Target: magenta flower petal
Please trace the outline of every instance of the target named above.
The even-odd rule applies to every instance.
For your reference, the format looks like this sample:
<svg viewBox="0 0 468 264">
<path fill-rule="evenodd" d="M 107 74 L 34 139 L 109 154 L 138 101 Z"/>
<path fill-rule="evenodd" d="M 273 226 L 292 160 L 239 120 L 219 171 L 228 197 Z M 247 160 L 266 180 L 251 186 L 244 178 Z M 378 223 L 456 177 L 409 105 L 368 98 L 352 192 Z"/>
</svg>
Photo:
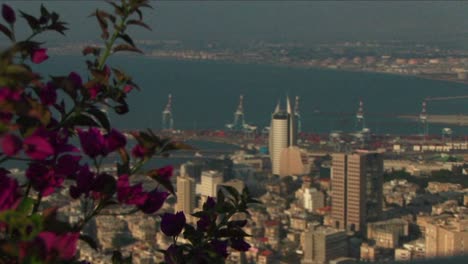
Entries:
<svg viewBox="0 0 468 264">
<path fill-rule="evenodd" d="M 133 156 L 137 158 L 144 158 L 145 154 L 146 156 L 147 151 L 144 147 L 138 144 L 136 145 L 132 148 L 132 152 L 131 150 Z"/>
<path fill-rule="evenodd" d="M 68 78 L 75 86 L 80 87 L 82 86 L 82 79 L 79 74 L 78 74 L 75 72 L 71 72 L 68 76 Z"/>
<path fill-rule="evenodd" d="M 166 213 L 162 216 L 161 225 L 161 231 L 167 236 L 176 236 L 180 234 L 186 223 L 186 219 L 184 213 L 182 212 L 177 212 L 176 214 Z"/>
<path fill-rule="evenodd" d="M 147 198 L 147 194 L 143 190 L 142 183 L 136 185 L 130 186 L 129 179 L 128 175 L 120 175 L 117 184 L 117 197 L 119 202 L 129 205 L 134 205 L 141 206 L 145 204 Z"/>
<path fill-rule="evenodd" d="M 127 140 L 126 142 L 126 138 L 122 133 L 115 129 L 111 129 L 111 131 L 107 134 L 105 138 L 106 142 L 107 150 L 109 152 L 113 152 L 120 148 L 121 148 L 125 147 Z"/>
<path fill-rule="evenodd" d="M 54 150 L 53 148 L 47 139 L 41 136 L 37 135 L 32 135 L 24 140 L 23 145 L 26 154 L 31 158 L 35 160 L 43 160 L 50 156 L 54 154 Z"/>
<path fill-rule="evenodd" d="M 14 209 L 19 204 L 21 197 L 21 192 L 18 185 L 17 181 L 7 176 L 8 171 L 0 167 L 0 212 L 10 209 Z"/>
<path fill-rule="evenodd" d="M 4 154 L 8 156 L 14 156 L 18 153 L 22 146 L 22 144 L 21 140 L 18 136 L 11 134 L 6 134 L 2 139 L 1 143 L 2 149 Z"/>
<path fill-rule="evenodd" d="M 46 259 L 53 260 L 66 260 L 70 260 L 76 255 L 78 239 L 79 237 L 79 233 L 73 233 L 71 232 L 59 235 L 47 231 L 39 233 L 38 238 L 45 246 L 45 255 Z"/>
<path fill-rule="evenodd" d="M 173 174 L 173 166 L 169 165 L 164 167 L 163 168 L 157 169 L 157 175 L 161 178 L 165 180 L 169 181 Z"/>
<path fill-rule="evenodd" d="M 81 158 L 80 156 L 67 155 L 63 155 L 58 159 L 56 169 L 55 169 L 57 174 L 60 175 L 65 178 L 74 178 L 74 177 L 76 173 L 80 168 L 79 162 Z"/>
<path fill-rule="evenodd" d="M 31 55 L 31 61 L 36 64 L 40 64 L 41 63 L 49 58 L 47 54 L 47 49 L 43 48 L 41 48 L 33 51 Z"/>
<path fill-rule="evenodd" d="M 50 195 L 55 192 L 55 189 L 61 187 L 64 180 L 64 178 L 56 174 L 54 170 L 50 167 L 42 163 L 31 163 L 27 169 L 25 175 L 30 181 L 32 185 L 33 189 L 41 193 L 45 197 Z"/>
<path fill-rule="evenodd" d="M 156 190 L 153 190 L 147 194 L 147 198 L 144 204 L 140 206 L 138 206 L 142 212 L 146 213 L 147 214 L 151 214 L 157 211 L 161 208 L 169 194 L 170 193 L 164 192 L 160 192 Z"/>
<path fill-rule="evenodd" d="M 42 104 L 47 105 L 52 105 L 56 103 L 57 98 L 56 87 L 50 82 L 40 90 L 40 94 L 39 94 Z"/>
<path fill-rule="evenodd" d="M 92 158 L 94 158 L 100 155 L 104 155 L 103 156 L 107 155 L 106 146 L 104 137 L 99 129 L 93 127 L 86 131 L 79 129 L 78 132 L 79 139 L 84 153 Z"/>
<path fill-rule="evenodd" d="M 11 24 L 15 23 L 16 19 L 16 15 L 14 11 L 9 5 L 3 4 L 2 5 L 2 15 L 3 19 L 8 23 Z"/>
<path fill-rule="evenodd" d="M 132 91 L 133 90 L 133 86 L 129 85 L 125 85 L 127 86 L 124 86 L 123 91 L 124 93 L 128 93 Z"/>
<path fill-rule="evenodd" d="M 88 89 L 89 94 L 91 99 L 96 99 L 97 97 L 97 96 L 101 90 L 102 89 L 100 85 L 97 84 Z"/>
</svg>

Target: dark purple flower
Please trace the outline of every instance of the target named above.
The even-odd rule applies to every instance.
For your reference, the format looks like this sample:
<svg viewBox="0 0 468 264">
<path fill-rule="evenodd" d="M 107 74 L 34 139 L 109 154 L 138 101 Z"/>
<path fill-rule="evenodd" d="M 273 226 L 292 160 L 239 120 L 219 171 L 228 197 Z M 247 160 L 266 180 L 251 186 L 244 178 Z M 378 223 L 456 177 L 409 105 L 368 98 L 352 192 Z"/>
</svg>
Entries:
<svg viewBox="0 0 468 264">
<path fill-rule="evenodd" d="M 9 123 L 11 120 L 13 116 L 13 114 L 8 112 L 4 112 L 0 111 L 0 122 L 5 123 Z"/>
<path fill-rule="evenodd" d="M 142 206 L 145 202 L 147 198 L 147 193 L 143 192 L 143 188 L 141 183 L 130 187 L 128 175 L 120 175 L 117 183 L 117 197 L 120 203 L 123 203 L 129 205 L 133 205 Z"/>
<path fill-rule="evenodd" d="M 79 162 L 81 158 L 80 156 L 76 156 L 70 155 L 67 154 L 62 156 L 58 159 L 57 164 L 55 170 L 57 174 L 65 178 L 76 178 L 74 177 L 76 173 L 80 168 Z"/>
<path fill-rule="evenodd" d="M 144 158 L 147 153 L 147 150 L 142 146 L 138 144 L 132 148 L 132 155 L 137 158 Z"/>
<path fill-rule="evenodd" d="M 162 168 L 157 169 L 157 175 L 162 179 L 169 181 L 173 174 L 173 166 L 169 165 Z"/>
<path fill-rule="evenodd" d="M 33 189 L 41 193 L 43 197 L 51 195 L 55 190 L 57 188 L 61 187 L 64 180 L 64 178 L 56 174 L 52 167 L 48 166 L 43 163 L 36 163 L 38 162 L 30 164 L 26 171 L 26 176 L 30 181 L 32 185 Z"/>
<path fill-rule="evenodd" d="M 32 134 L 34 135 L 30 136 L 24 140 L 23 145 L 26 154 L 31 158 L 35 160 L 43 160 L 50 156 L 54 154 L 54 150 L 53 148 L 47 139 L 47 138 L 36 134 Z"/>
<path fill-rule="evenodd" d="M 82 195 L 80 194 L 85 194 L 85 196 L 88 196 L 90 191 L 92 190 L 94 178 L 94 173 L 90 171 L 89 167 L 86 165 L 82 167 L 81 167 L 76 177 L 76 185 L 74 185 L 70 186 L 70 196 L 75 199 Z"/>
<path fill-rule="evenodd" d="M 227 258 L 228 254 L 229 255 L 227 251 L 227 241 L 214 240 L 210 243 L 213 248 L 213 249 L 216 253 L 224 258 Z"/>
<path fill-rule="evenodd" d="M 19 204 L 21 197 L 21 193 L 17 181 L 7 176 L 8 171 L 0 167 L 0 212 L 10 209 L 14 209 Z"/>
<path fill-rule="evenodd" d="M 164 259 L 165 263 L 170 264 L 177 264 L 181 263 L 183 257 L 182 255 L 182 251 L 181 251 L 179 246 L 172 244 L 167 249 L 164 254 Z"/>
<path fill-rule="evenodd" d="M 75 72 L 71 72 L 68 77 L 68 79 L 72 82 L 74 86 L 79 87 L 83 86 L 82 85 L 82 79 L 79 74 L 78 74 Z"/>
<path fill-rule="evenodd" d="M 2 139 L 1 144 L 3 153 L 8 156 L 15 156 L 19 151 L 22 147 L 22 143 L 20 138 L 18 136 L 11 134 L 6 134 Z"/>
<path fill-rule="evenodd" d="M 197 222 L 197 229 L 203 232 L 206 232 L 212 223 L 211 219 L 209 215 L 204 215 L 200 217 L 200 218 Z"/>
<path fill-rule="evenodd" d="M 94 158 L 100 155 L 107 155 L 106 146 L 104 137 L 99 129 L 92 127 L 88 131 L 84 131 L 78 128 L 78 134 L 81 145 L 83 150 L 85 154 L 92 158 Z"/>
<path fill-rule="evenodd" d="M 41 63 L 49 58 L 47 54 L 47 49 L 43 48 L 41 48 L 39 49 L 33 50 L 31 56 L 31 61 L 36 64 L 40 64 Z"/>
<path fill-rule="evenodd" d="M 138 206 L 141 211 L 147 214 L 151 214 L 157 211 L 161 208 L 169 194 L 166 192 L 160 192 L 155 189 L 147 194 L 147 198 L 144 204 L 140 206 Z"/>
<path fill-rule="evenodd" d="M 115 194 L 116 190 L 116 182 L 114 176 L 104 173 L 100 173 L 102 174 L 97 175 L 96 179 L 93 181 L 92 188 L 92 196 L 95 200 L 99 200 L 106 199 L 113 196 Z"/>
<path fill-rule="evenodd" d="M 241 238 L 231 238 L 231 247 L 236 250 L 241 251 L 248 251 L 251 246 Z"/>
<path fill-rule="evenodd" d="M 48 84 L 41 88 L 39 95 L 42 103 L 42 104 L 47 105 L 52 105 L 56 103 L 57 97 L 56 88 L 53 83 L 49 82 Z"/>
<path fill-rule="evenodd" d="M 161 225 L 161 231 L 167 236 L 176 236 L 180 234 L 185 225 L 186 221 L 186 220 L 185 216 L 183 212 L 178 212 L 175 214 L 170 213 L 166 213 L 162 216 Z"/>
<path fill-rule="evenodd" d="M 15 23 L 16 19 L 16 16 L 14 10 L 9 6 L 5 4 L 2 4 L 2 15 L 3 19 L 8 23 L 11 24 Z"/>
<path fill-rule="evenodd" d="M 122 133 L 115 129 L 111 129 L 111 130 L 105 137 L 106 145 L 108 153 L 109 152 L 113 152 L 120 148 L 121 148 L 125 147 L 126 143 L 126 138 Z"/>
<path fill-rule="evenodd" d="M 214 198 L 209 196 L 203 205 L 203 209 L 206 210 L 210 210 L 215 208 L 216 204 L 216 202 Z"/>
</svg>

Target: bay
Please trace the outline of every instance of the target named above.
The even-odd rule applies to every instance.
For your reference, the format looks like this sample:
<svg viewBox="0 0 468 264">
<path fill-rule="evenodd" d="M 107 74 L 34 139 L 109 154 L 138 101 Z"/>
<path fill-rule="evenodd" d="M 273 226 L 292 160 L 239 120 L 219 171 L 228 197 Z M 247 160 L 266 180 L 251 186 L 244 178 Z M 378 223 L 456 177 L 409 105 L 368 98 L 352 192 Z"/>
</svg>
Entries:
<svg viewBox="0 0 468 264">
<path fill-rule="evenodd" d="M 173 106 L 174 126 L 178 129 L 223 129 L 225 123 L 232 122 L 234 112 L 237 106 L 240 94 L 244 95 L 245 118 L 247 122 L 262 128 L 269 125 L 271 114 L 278 100 L 282 100 L 283 106 L 285 96 L 300 96 L 300 105 L 303 131 L 313 133 L 328 133 L 334 129 L 349 132 L 355 130 L 355 114 L 360 98 L 364 103 L 367 127 L 376 133 L 417 134 L 419 130 L 418 123 L 397 118 L 397 115 L 411 114 L 418 115 L 421 109 L 421 103 L 425 97 L 468 95 L 468 88 L 465 84 L 425 79 L 415 77 L 363 72 L 352 72 L 322 69 L 306 69 L 278 66 L 206 61 L 188 61 L 131 56 L 119 56 L 111 59 L 110 65 L 125 69 L 143 89 L 129 95 L 130 113 L 123 116 L 110 115 L 114 125 L 122 129 L 161 128 L 161 113 L 167 101 L 168 93 L 173 94 Z M 73 70 L 85 72 L 84 56 L 54 56 L 44 64 L 40 71 L 49 73 L 66 74 Z M 467 100 L 433 101 L 428 104 L 428 114 L 464 114 L 468 113 Z M 444 125 L 429 125 L 430 134 L 439 134 Z M 468 132 L 466 127 L 451 126 L 455 134 L 460 135 Z"/>
</svg>

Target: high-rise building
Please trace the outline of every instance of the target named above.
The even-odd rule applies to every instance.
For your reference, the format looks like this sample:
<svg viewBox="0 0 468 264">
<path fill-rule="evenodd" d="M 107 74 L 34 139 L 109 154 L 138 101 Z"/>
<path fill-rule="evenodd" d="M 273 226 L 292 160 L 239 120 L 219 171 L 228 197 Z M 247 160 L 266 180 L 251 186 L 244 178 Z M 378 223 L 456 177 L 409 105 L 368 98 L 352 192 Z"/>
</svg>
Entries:
<svg viewBox="0 0 468 264">
<path fill-rule="evenodd" d="M 303 199 L 303 203 L 304 209 L 305 209 L 310 212 L 314 212 L 316 209 L 324 207 L 325 196 L 322 192 L 314 188 L 307 188 L 304 190 Z"/>
<path fill-rule="evenodd" d="M 218 185 L 223 183 L 223 174 L 218 171 L 211 170 L 207 171 L 204 171 L 201 176 L 201 183 L 197 185 L 197 193 L 205 197 L 216 197 Z"/>
<path fill-rule="evenodd" d="M 383 161 L 381 154 L 373 152 L 362 152 L 349 154 L 339 153 L 332 155 L 331 183 L 332 193 L 332 207 L 331 216 L 337 228 L 342 228 L 353 231 L 364 231 L 366 222 L 370 220 L 377 220 L 382 211 Z"/>
<path fill-rule="evenodd" d="M 203 168 L 203 164 L 201 163 L 197 163 L 190 161 L 181 165 L 180 170 L 180 174 L 184 176 L 187 176 L 194 179 L 197 183 L 198 182 L 201 180 L 201 176 Z"/>
<path fill-rule="evenodd" d="M 185 213 L 186 217 L 191 218 L 190 214 L 194 212 L 196 200 L 195 191 L 196 186 L 194 179 L 183 174 L 179 176 L 178 175 L 176 184 L 177 188 L 177 196 L 176 211 L 182 211 Z"/>
<path fill-rule="evenodd" d="M 319 226 L 312 226 L 306 231 L 302 233 L 301 243 L 304 254 L 301 263 L 304 264 L 324 264 L 329 262 L 330 260 L 347 256 L 348 251 L 347 236 L 345 231 L 329 227 Z"/>
<path fill-rule="evenodd" d="M 452 217 L 441 221 L 435 220 L 427 224 L 426 229 L 425 237 L 426 245 L 426 258 L 450 256 L 463 255 L 468 255 L 468 219 L 461 219 L 456 217 Z"/>
<path fill-rule="evenodd" d="M 292 110 L 289 98 L 287 98 L 286 103 L 286 110 L 282 110 L 280 107 L 279 101 L 272 115 L 269 134 L 269 148 L 270 156 L 272 167 L 272 173 L 276 175 L 280 175 L 280 168 L 281 152 L 287 147 L 296 145 L 296 124 L 294 120 L 294 114 Z"/>
</svg>

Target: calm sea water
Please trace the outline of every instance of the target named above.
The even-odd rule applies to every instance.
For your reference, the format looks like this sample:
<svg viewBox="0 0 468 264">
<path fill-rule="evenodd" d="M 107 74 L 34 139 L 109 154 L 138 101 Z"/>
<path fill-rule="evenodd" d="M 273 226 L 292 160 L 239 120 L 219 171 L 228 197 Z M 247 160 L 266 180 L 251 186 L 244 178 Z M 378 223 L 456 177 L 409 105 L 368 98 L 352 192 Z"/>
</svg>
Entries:
<svg viewBox="0 0 468 264">
<path fill-rule="evenodd" d="M 419 114 L 422 100 L 428 96 L 452 96 L 468 94 L 468 87 L 462 84 L 422 79 L 414 77 L 369 73 L 350 72 L 316 69 L 302 69 L 273 66 L 191 61 L 166 60 L 142 57 L 118 57 L 112 59 L 111 63 L 124 69 L 134 76 L 134 80 L 142 87 L 142 91 L 131 94 L 129 102 L 131 107 L 130 113 L 122 117 L 111 116 L 113 123 L 120 128 L 149 128 L 158 129 L 161 125 L 161 113 L 166 103 L 168 93 L 173 94 L 174 127 L 182 129 L 222 129 L 225 123 L 231 122 L 238 102 L 239 95 L 244 94 L 245 120 L 262 128 L 269 124 L 271 113 L 279 99 L 283 100 L 287 93 L 293 99 L 295 95 L 300 96 L 303 130 L 307 132 L 327 133 L 332 130 L 353 131 L 355 127 L 355 115 L 360 97 L 364 101 L 367 126 L 373 131 L 380 133 L 418 134 L 418 123 L 397 119 L 397 114 Z M 44 66 L 47 71 L 64 74 L 73 69 L 85 70 L 84 57 L 74 56 L 63 56 L 50 59 Z M 429 114 L 466 114 L 468 110 L 468 100 L 432 101 L 428 107 Z M 430 125 L 430 133 L 439 133 L 443 125 Z M 467 128 L 452 126 L 456 134 L 462 134 L 468 132 Z M 339 112 L 343 114 L 330 114 Z"/>
</svg>

